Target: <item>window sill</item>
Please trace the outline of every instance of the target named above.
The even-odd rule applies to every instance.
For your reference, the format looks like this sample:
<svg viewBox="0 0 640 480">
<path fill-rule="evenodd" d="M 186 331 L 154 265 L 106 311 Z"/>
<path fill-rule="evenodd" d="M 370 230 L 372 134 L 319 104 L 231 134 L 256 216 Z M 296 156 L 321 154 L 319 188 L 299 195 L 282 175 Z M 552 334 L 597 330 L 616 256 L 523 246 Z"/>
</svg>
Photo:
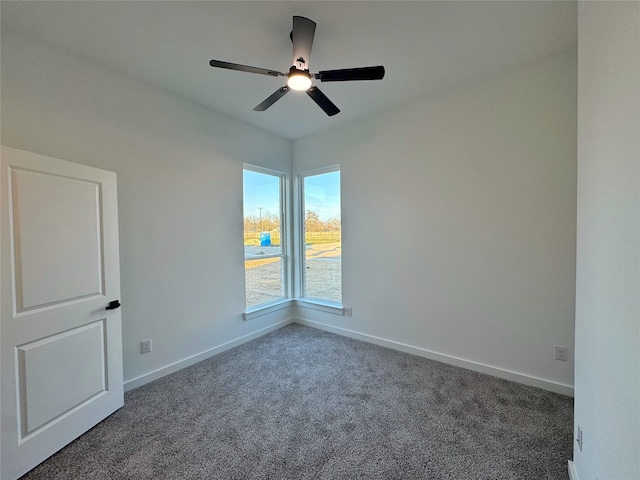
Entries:
<svg viewBox="0 0 640 480">
<path fill-rule="evenodd" d="M 243 314 L 244 320 L 248 320 L 274 312 L 288 307 L 292 304 L 292 300 L 288 298 L 286 299 L 276 300 L 276 301 L 253 308 L 249 310 Z"/>
<path fill-rule="evenodd" d="M 345 316 L 345 309 L 341 305 L 330 302 L 325 302 L 321 300 L 301 299 L 294 299 L 289 298 L 279 300 L 253 308 L 243 314 L 244 320 L 249 320 L 278 311 L 293 305 L 342 316 Z"/>
<path fill-rule="evenodd" d="M 345 314 L 345 309 L 340 305 L 336 303 L 326 302 L 320 300 L 302 299 L 295 299 L 293 303 L 297 306 L 316 310 L 337 315 L 344 316 Z"/>
</svg>

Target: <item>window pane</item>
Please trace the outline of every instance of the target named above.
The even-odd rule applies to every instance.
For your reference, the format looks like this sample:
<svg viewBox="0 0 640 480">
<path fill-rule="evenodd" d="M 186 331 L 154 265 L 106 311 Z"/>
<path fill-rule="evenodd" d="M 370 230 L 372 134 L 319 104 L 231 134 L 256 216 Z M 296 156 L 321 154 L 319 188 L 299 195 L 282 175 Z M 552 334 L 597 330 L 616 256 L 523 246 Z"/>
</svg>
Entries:
<svg viewBox="0 0 640 480">
<path fill-rule="evenodd" d="M 340 171 L 336 171 L 328 173 L 304 177 L 303 189 L 305 218 L 304 223 L 305 247 L 304 284 L 304 296 L 340 303 L 342 298 L 341 291 L 341 222 L 340 199 Z"/>
<path fill-rule="evenodd" d="M 251 260 L 245 261 L 246 306 L 250 307 L 276 299 L 284 296 L 282 277 L 282 258 L 267 258 L 269 259 Z"/>
<path fill-rule="evenodd" d="M 247 307 L 253 306 L 281 298 L 285 295 L 283 271 L 283 263 L 282 220 L 281 216 L 282 208 L 282 177 L 258 172 L 251 170 L 244 170 L 244 186 L 243 190 L 244 212 L 244 236 L 246 303 Z"/>
</svg>

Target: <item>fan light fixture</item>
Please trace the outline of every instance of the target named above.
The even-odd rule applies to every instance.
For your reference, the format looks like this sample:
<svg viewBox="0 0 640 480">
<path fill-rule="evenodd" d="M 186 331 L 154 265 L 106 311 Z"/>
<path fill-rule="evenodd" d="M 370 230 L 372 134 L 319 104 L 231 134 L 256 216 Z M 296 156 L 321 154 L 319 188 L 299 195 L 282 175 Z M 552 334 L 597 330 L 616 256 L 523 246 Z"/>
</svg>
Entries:
<svg viewBox="0 0 640 480">
<path fill-rule="evenodd" d="M 264 112 L 291 90 L 304 91 L 329 117 L 338 114 L 340 110 L 317 86 L 313 85 L 313 81 L 326 82 L 335 82 L 377 80 L 384 78 L 385 72 L 384 66 L 362 67 L 320 71 L 316 73 L 309 73 L 309 61 L 316 27 L 316 23 L 307 18 L 299 16 L 293 16 L 293 28 L 289 36 L 293 45 L 293 59 L 288 73 L 273 70 L 212 59 L 209 63 L 211 67 L 220 68 L 274 77 L 288 77 L 286 85 L 281 87 L 254 108 L 254 111 Z"/>
<path fill-rule="evenodd" d="M 305 91 L 309 89 L 312 84 L 311 79 L 309 74 L 304 71 L 297 69 L 294 65 L 290 69 L 288 77 L 287 84 L 291 89 L 301 91 Z"/>
</svg>

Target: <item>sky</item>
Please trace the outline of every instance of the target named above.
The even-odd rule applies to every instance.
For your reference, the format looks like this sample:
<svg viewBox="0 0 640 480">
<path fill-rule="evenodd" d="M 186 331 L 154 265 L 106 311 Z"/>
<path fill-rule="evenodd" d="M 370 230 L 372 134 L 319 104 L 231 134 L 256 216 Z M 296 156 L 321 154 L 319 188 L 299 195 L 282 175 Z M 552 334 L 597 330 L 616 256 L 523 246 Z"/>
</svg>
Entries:
<svg viewBox="0 0 640 480">
<path fill-rule="evenodd" d="M 305 205 L 305 210 L 311 210 L 316 212 L 322 221 L 334 217 L 340 217 L 340 171 L 335 171 L 328 173 L 304 177 Z M 244 216 L 260 217 L 260 207 L 263 217 L 268 213 L 277 215 L 279 203 L 279 177 L 256 172 L 249 170 L 244 170 Z"/>
<path fill-rule="evenodd" d="M 304 177 L 305 210 L 311 210 L 317 213 L 320 219 L 324 220 L 335 217 L 340 217 L 340 171 L 336 171 L 318 175 Z"/>
</svg>

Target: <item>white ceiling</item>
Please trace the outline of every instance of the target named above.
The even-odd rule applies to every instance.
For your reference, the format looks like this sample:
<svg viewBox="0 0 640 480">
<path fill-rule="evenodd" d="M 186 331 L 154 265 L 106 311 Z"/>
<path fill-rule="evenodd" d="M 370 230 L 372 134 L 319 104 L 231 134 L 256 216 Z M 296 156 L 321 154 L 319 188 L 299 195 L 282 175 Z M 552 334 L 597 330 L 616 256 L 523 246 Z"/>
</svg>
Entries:
<svg viewBox="0 0 640 480">
<path fill-rule="evenodd" d="M 220 2 L 216 1 L 3 1 L 1 5 L 2 29 L 18 32 L 74 53 L 235 118 L 290 139 L 297 138 L 417 99 L 430 93 L 574 47 L 577 42 L 577 11 L 575 2 L 557 1 L 466 2 L 396 1 L 295 1 Z M 251 109 L 284 84 L 285 79 L 211 68 L 208 60 L 216 59 L 286 72 L 291 63 L 292 49 L 289 37 L 293 15 L 306 16 L 317 23 L 310 65 L 312 71 L 384 64 L 387 74 L 381 81 L 316 84 L 342 111 L 335 117 L 327 117 L 305 93 L 291 92 L 265 112 L 255 112 Z"/>
</svg>

